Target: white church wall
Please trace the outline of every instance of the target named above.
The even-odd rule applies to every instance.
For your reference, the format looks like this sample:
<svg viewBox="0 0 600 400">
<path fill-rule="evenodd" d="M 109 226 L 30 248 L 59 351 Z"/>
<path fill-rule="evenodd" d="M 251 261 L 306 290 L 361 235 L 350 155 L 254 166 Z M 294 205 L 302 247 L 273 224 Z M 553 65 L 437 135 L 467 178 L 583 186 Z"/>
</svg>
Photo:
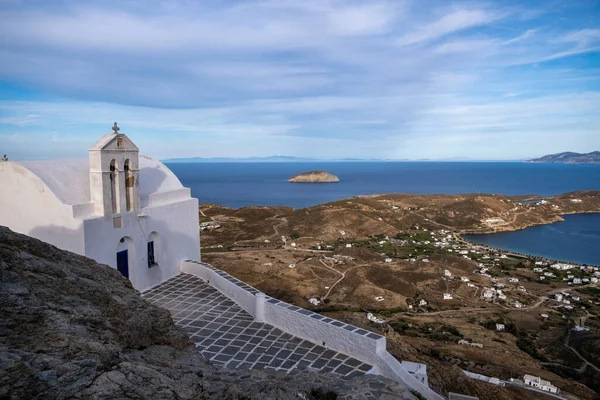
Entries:
<svg viewBox="0 0 600 400">
<path fill-rule="evenodd" d="M 146 196 L 142 196 L 140 201 L 142 208 L 147 207 L 151 207 L 158 206 L 191 198 L 191 190 L 188 188 L 182 188 L 182 189 L 165 192 L 161 192 L 150 194 Z"/>
<path fill-rule="evenodd" d="M 180 273 L 180 265 L 183 260 L 200 258 L 198 207 L 198 200 L 192 198 L 185 201 L 154 207 L 144 208 L 140 213 L 134 212 L 127 212 L 107 217 L 101 217 L 85 221 L 85 247 L 87 256 L 117 269 L 116 254 L 121 238 L 129 237 L 133 240 L 136 256 L 133 261 L 130 254 L 129 271 L 129 278 L 135 288 L 141 291 L 147 290 Z M 160 239 L 155 244 L 155 260 L 157 265 L 148 267 L 147 247 L 149 239 L 156 236 Z M 115 228 L 112 221 L 116 217 L 121 217 L 122 228 Z"/>
<path fill-rule="evenodd" d="M 14 231 L 31 236 L 54 245 L 62 249 L 84 255 L 83 225 L 81 221 L 73 218 L 73 211 L 71 206 L 63 204 L 54 194 L 46 184 L 34 174 L 16 162 L 0 162 L 0 224 L 8 227 Z"/>
<path fill-rule="evenodd" d="M 374 365 L 377 367 L 379 374 L 393 380 L 403 382 L 405 385 L 418 392 L 427 400 L 444 400 L 445 398 L 432 390 L 432 389 L 407 371 L 396 358 L 386 351 L 379 353 L 376 361 Z"/>
</svg>

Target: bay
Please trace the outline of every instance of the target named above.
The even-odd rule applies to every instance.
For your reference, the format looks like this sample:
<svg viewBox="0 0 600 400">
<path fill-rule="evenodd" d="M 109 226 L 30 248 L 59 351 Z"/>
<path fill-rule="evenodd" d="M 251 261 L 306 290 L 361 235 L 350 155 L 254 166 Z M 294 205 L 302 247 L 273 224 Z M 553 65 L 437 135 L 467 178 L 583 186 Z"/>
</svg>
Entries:
<svg viewBox="0 0 600 400">
<path fill-rule="evenodd" d="M 588 214 L 563 215 L 565 221 L 547 225 L 536 226 L 517 231 L 488 234 L 464 235 L 465 239 L 477 243 L 486 245 L 504 250 L 538 256 L 556 260 L 600 266 L 600 213 L 592 213 Z"/>
</svg>

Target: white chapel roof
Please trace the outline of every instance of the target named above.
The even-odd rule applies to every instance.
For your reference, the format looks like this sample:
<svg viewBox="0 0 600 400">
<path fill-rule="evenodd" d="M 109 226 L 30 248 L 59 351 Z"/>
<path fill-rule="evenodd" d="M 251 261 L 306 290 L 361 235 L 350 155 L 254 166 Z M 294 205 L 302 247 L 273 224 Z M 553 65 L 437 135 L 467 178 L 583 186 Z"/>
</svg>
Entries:
<svg viewBox="0 0 600 400">
<path fill-rule="evenodd" d="M 20 161 L 16 162 L 33 173 L 42 180 L 62 203 L 72 205 L 90 203 L 89 159 L 69 159 L 64 160 Z M 161 161 L 145 156 L 139 155 L 139 174 L 140 196 L 146 196 L 153 193 L 166 192 L 184 188 L 177 177 Z"/>
<path fill-rule="evenodd" d="M 120 138 L 126 143 L 126 147 L 132 150 L 139 150 L 137 146 L 125 135 L 116 135 L 112 133 L 110 134 L 106 134 L 99 139 L 89 150 L 95 151 L 93 150 L 99 151 L 107 148 L 113 142 L 118 138 Z"/>
</svg>

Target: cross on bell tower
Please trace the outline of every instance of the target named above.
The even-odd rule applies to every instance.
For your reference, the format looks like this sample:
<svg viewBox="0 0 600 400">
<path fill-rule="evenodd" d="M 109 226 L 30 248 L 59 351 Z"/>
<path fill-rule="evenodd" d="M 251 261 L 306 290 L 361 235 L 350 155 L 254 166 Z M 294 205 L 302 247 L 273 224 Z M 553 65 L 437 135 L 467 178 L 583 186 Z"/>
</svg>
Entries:
<svg viewBox="0 0 600 400">
<path fill-rule="evenodd" d="M 118 133 L 120 129 L 117 125 L 117 122 L 114 122 L 112 129 L 114 134 L 118 134 Z"/>
</svg>

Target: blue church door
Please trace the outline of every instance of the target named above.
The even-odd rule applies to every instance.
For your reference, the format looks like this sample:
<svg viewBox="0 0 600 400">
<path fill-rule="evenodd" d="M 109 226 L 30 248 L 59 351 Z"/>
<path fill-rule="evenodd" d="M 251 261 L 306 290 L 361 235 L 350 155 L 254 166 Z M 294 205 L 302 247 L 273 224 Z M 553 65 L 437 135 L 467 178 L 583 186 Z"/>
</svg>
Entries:
<svg viewBox="0 0 600 400">
<path fill-rule="evenodd" d="M 118 270 L 124 277 L 129 278 L 128 263 L 128 250 L 122 250 L 124 251 L 117 252 L 117 268 Z"/>
</svg>

